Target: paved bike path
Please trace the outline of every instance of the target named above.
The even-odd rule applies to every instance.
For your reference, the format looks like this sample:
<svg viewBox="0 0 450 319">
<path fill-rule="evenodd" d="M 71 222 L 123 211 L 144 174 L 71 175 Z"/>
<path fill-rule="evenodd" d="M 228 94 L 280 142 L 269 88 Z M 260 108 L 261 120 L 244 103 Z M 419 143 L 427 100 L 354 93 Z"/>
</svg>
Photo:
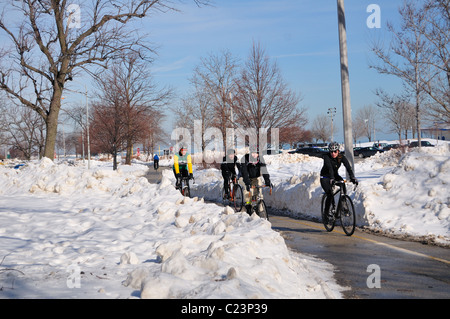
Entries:
<svg viewBox="0 0 450 319">
<path fill-rule="evenodd" d="M 309 254 L 327 261 L 335 266 L 335 277 L 340 285 L 351 288 L 343 294 L 347 298 L 365 298 L 370 299 L 393 298 L 422 298 L 445 299 L 450 298 L 450 248 L 427 245 L 416 242 L 398 240 L 363 232 L 357 229 L 351 237 L 346 236 L 338 224 L 333 232 L 328 233 L 322 224 L 310 221 L 293 219 L 288 217 L 270 215 L 270 220 L 273 229 L 281 233 L 290 248 L 299 252 Z M 376 288 L 378 283 L 380 288 Z"/>
</svg>

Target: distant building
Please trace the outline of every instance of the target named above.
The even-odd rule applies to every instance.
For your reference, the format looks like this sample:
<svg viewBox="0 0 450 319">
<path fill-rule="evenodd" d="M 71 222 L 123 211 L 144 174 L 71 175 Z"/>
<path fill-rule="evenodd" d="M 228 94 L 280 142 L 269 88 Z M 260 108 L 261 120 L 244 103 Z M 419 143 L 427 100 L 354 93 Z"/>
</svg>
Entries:
<svg viewBox="0 0 450 319">
<path fill-rule="evenodd" d="M 421 131 L 421 137 L 424 138 L 432 138 L 440 140 L 446 140 L 450 141 L 450 123 L 440 122 L 436 122 L 431 126 L 426 128 L 422 128 Z"/>
</svg>

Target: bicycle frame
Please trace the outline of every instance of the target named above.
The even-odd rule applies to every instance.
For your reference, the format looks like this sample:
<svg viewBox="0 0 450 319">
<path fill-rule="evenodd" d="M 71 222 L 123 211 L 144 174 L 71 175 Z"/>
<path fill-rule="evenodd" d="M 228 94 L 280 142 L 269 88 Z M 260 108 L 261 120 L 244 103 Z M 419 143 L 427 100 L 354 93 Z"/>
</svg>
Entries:
<svg viewBox="0 0 450 319">
<path fill-rule="evenodd" d="M 242 186 L 237 182 L 237 179 L 233 179 L 229 178 L 228 181 L 228 197 L 225 196 L 226 192 L 225 188 L 222 189 L 222 199 L 224 204 L 228 205 L 232 204 L 233 205 L 236 212 L 240 212 L 241 211 L 243 206 L 244 206 Z"/>
<path fill-rule="evenodd" d="M 338 188 L 334 191 L 333 192 L 333 197 L 335 197 L 339 192 L 339 196 L 338 203 L 339 201 L 343 195 L 347 195 L 346 185 L 345 184 L 346 180 L 341 180 L 343 181 L 337 181 L 333 183 L 333 187 L 335 186 Z"/>
<path fill-rule="evenodd" d="M 236 177 L 235 179 L 231 179 L 229 176 L 228 181 L 228 193 L 230 196 L 230 201 L 233 202 L 234 200 L 234 192 L 235 188 L 234 185 L 238 183 L 237 182 Z"/>
<path fill-rule="evenodd" d="M 182 176 L 180 180 L 181 186 L 180 191 L 183 196 L 186 196 L 185 188 L 187 188 L 188 193 L 187 197 L 190 197 L 190 192 L 189 177 L 185 176 Z"/>
<path fill-rule="evenodd" d="M 251 207 L 252 211 L 256 212 L 261 218 L 269 219 L 267 212 L 266 206 L 262 193 L 262 188 L 266 187 L 270 187 L 270 196 L 272 193 L 272 187 L 268 186 L 265 186 L 253 185 L 250 190 L 252 192 L 250 193 L 251 199 Z M 258 206 L 261 202 L 264 208 L 263 212 L 263 216 L 260 215 L 261 212 L 259 211 Z M 256 190 L 256 195 L 255 193 Z"/>
<path fill-rule="evenodd" d="M 321 209 L 322 213 L 322 221 L 327 231 L 333 231 L 335 224 L 335 220 L 339 218 L 341 222 L 342 227 L 347 236 L 351 236 L 355 229 L 355 221 L 356 217 L 355 215 L 354 206 L 350 198 L 347 194 L 345 180 L 340 181 L 336 181 L 332 186 L 332 200 L 330 209 L 333 213 L 332 217 L 330 217 L 329 212 L 324 210 L 324 206 L 326 201 L 327 196 L 326 192 L 322 197 L 322 205 Z M 335 197 L 339 192 L 339 197 L 336 205 Z M 334 190 L 335 185 L 339 189 Z"/>
</svg>

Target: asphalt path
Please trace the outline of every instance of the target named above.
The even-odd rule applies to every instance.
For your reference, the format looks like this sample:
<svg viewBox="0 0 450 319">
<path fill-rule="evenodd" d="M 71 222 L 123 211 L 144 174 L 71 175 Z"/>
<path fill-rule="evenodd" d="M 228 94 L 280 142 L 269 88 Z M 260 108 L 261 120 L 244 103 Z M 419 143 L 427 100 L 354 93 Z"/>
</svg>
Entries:
<svg viewBox="0 0 450 319">
<path fill-rule="evenodd" d="M 327 232 L 322 224 L 311 221 L 294 219 L 287 217 L 273 215 L 269 217 L 273 229 L 281 233 L 288 247 L 303 254 L 308 254 L 327 261 L 335 267 L 335 278 L 340 285 L 349 288 L 344 293 L 345 298 L 377 299 L 396 298 L 446 299 L 450 298 L 450 248 L 410 241 L 394 239 L 358 230 L 350 237 L 345 234 L 338 224 L 333 232 Z"/>
<path fill-rule="evenodd" d="M 338 224 L 332 232 L 327 232 L 321 223 L 282 216 L 275 210 L 269 209 L 269 218 L 273 229 L 281 234 L 289 248 L 303 254 L 308 254 L 326 261 L 333 265 L 335 269 L 335 279 L 342 286 L 348 289 L 343 293 L 345 298 L 358 299 L 391 299 L 395 298 L 445 299 L 450 298 L 450 248 L 437 246 L 418 242 L 394 239 L 356 229 L 355 233 L 350 237 L 345 235 Z M 161 167 L 156 171 L 150 168 L 146 176 L 151 183 L 160 183 L 162 170 L 172 168 Z"/>
</svg>

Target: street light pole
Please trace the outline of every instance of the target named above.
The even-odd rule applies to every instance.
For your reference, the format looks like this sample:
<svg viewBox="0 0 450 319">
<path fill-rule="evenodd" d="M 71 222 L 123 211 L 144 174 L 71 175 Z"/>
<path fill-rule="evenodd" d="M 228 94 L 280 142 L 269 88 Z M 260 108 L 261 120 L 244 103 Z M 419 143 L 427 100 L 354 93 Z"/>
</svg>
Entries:
<svg viewBox="0 0 450 319">
<path fill-rule="evenodd" d="M 89 117 L 88 98 L 88 93 L 86 83 L 85 85 L 86 104 L 86 118 L 87 136 L 87 143 L 88 161 L 88 169 L 90 169 L 90 147 L 89 128 Z"/>
<path fill-rule="evenodd" d="M 68 91 L 80 94 L 84 94 L 86 97 L 86 121 L 87 137 L 87 141 L 88 161 L 88 169 L 90 169 L 90 148 L 89 129 L 89 114 L 88 99 L 88 95 L 87 86 L 85 83 L 85 92 L 83 93 L 78 91 L 70 90 L 72 89 L 65 88 L 65 90 L 69 90 Z M 84 158 L 84 143 L 83 145 L 83 160 Z M 82 138 L 83 140 L 83 136 L 82 134 Z M 71 81 L 73 81 L 72 78 Z"/>
<path fill-rule="evenodd" d="M 349 77 L 348 62 L 347 49 L 346 26 L 345 19 L 344 0 L 337 0 L 338 20 L 339 39 L 340 57 L 341 81 L 342 102 L 343 112 L 344 135 L 345 147 L 345 153 L 350 162 L 351 165 L 354 169 L 354 160 L 352 140 L 352 128 L 351 111 L 350 98 Z"/>
<path fill-rule="evenodd" d="M 334 141 L 334 127 L 333 118 L 336 113 L 336 108 L 329 108 L 327 114 L 329 114 L 331 118 L 331 141 Z"/>
</svg>

